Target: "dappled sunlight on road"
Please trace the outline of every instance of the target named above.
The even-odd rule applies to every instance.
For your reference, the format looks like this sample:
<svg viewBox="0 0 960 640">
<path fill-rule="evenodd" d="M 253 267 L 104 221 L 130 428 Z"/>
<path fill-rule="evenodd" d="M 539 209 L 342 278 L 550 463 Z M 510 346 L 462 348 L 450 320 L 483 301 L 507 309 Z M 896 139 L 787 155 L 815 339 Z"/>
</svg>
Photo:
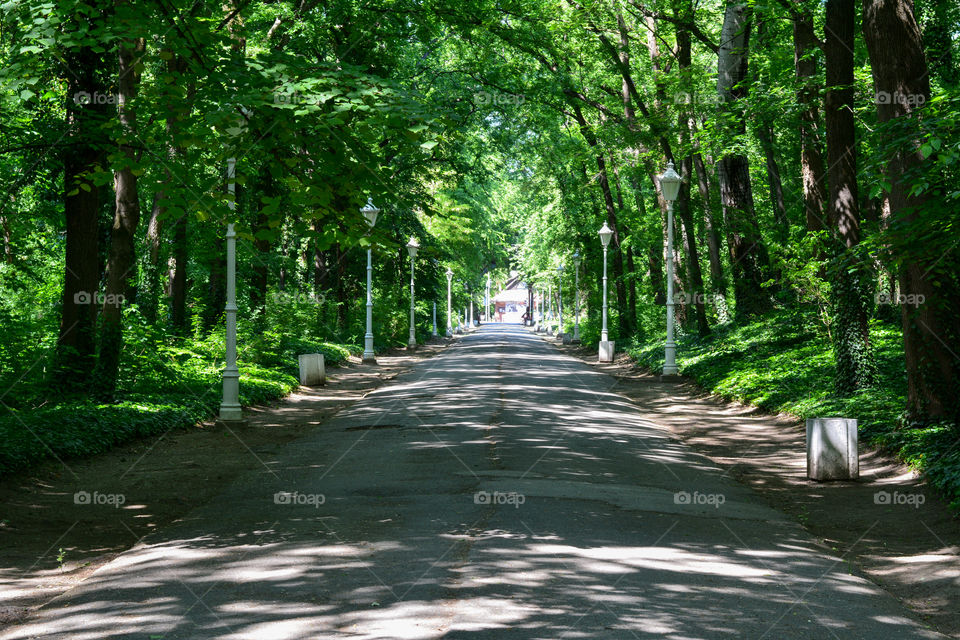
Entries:
<svg viewBox="0 0 960 640">
<path fill-rule="evenodd" d="M 614 390 L 616 380 L 562 356 L 520 327 L 485 326 L 439 356 L 425 362 L 290 446 L 216 499 L 122 556 L 3 639 L 68 638 L 79 640 L 134 638 L 194 639 L 407 638 L 685 638 L 935 637 L 904 617 L 898 604 L 827 553 L 795 524 L 673 438 Z"/>
</svg>

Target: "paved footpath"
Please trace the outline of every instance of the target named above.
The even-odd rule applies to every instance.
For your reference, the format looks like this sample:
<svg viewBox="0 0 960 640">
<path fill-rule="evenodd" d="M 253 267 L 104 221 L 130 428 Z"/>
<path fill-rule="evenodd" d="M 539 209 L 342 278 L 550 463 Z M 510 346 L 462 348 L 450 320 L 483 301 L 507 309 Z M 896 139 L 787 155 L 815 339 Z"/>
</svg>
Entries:
<svg viewBox="0 0 960 640">
<path fill-rule="evenodd" d="M 2 638 L 276 640 L 318 638 L 417 639 L 743 638 L 876 640 L 943 637 L 922 628 L 889 594 L 850 573 L 844 562 L 819 545 L 797 525 L 645 418 L 643 410 L 610 390 L 616 380 L 566 356 L 520 327 L 489 325 L 379 389 L 232 485 L 222 496 L 117 558 Z"/>
</svg>

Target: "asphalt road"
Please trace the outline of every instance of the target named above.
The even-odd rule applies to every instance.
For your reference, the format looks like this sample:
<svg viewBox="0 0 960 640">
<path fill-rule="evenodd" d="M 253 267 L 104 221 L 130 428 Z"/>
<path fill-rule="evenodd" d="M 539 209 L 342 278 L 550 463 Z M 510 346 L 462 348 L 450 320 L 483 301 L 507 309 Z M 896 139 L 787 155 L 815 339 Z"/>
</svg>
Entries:
<svg viewBox="0 0 960 640">
<path fill-rule="evenodd" d="M 819 545 L 799 526 L 646 418 L 643 410 L 612 391 L 616 380 L 564 355 L 521 327 L 488 325 L 381 388 L 237 481 L 222 496 L 128 551 L 2 637 L 6 640 L 31 638 L 108 639 L 257 639 L 354 638 L 383 639 L 738 638 L 871 640 L 944 637 L 922 628 L 888 593 L 850 573 L 845 561 Z"/>
</svg>

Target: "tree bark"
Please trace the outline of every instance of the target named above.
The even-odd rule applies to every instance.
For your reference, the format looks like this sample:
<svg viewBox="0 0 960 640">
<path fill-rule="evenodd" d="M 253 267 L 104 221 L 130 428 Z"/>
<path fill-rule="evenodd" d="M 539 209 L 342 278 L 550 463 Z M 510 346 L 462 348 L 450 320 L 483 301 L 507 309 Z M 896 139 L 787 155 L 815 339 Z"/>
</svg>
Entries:
<svg viewBox="0 0 960 640">
<path fill-rule="evenodd" d="M 171 323 L 175 331 L 181 335 L 187 334 L 189 327 L 186 302 L 187 298 L 188 227 L 188 219 L 186 214 L 179 217 L 174 223 L 173 242 L 174 261 L 175 265 L 171 285 Z"/>
<path fill-rule="evenodd" d="M 703 203 L 705 222 L 705 233 L 707 244 L 712 288 L 715 293 L 726 296 L 726 284 L 721 257 L 722 244 L 720 231 L 717 226 L 714 215 L 713 204 L 709 179 L 701 154 L 697 153 L 693 155 L 693 162 L 697 176 L 699 194 Z"/>
<path fill-rule="evenodd" d="M 693 172 L 691 155 L 687 153 L 680 162 L 680 173 L 686 179 L 681 183 L 678 197 L 676 211 L 680 218 L 684 234 L 684 246 L 687 256 L 687 269 L 699 336 L 704 337 L 710 334 L 705 307 L 704 286 L 696 235 L 690 192 L 690 179 Z M 679 29 L 677 36 L 678 45 L 677 56 L 678 65 L 682 73 L 687 73 L 691 65 L 691 41 L 689 33 L 683 29 Z M 691 133 L 689 127 L 689 120 L 685 114 L 680 114 L 678 123 L 684 148 L 690 148 Z"/>
<path fill-rule="evenodd" d="M 106 156 L 99 129 L 109 116 L 107 101 L 94 98 L 106 95 L 107 87 L 99 72 L 106 65 L 102 55 L 87 47 L 81 47 L 67 54 L 65 75 L 67 90 L 66 115 L 66 143 L 63 147 L 62 159 L 64 171 L 64 207 L 66 234 L 64 281 L 61 318 L 57 348 L 57 363 L 54 376 L 57 386 L 62 389 L 77 389 L 87 384 L 95 366 L 95 329 L 97 310 L 96 303 L 100 278 L 99 251 L 99 234 L 100 188 L 93 183 L 92 176 L 104 163 Z"/>
<path fill-rule="evenodd" d="M 860 242 L 860 226 L 853 90 L 854 62 L 855 0 L 827 0 L 825 26 L 826 83 L 827 89 L 825 104 L 829 198 L 828 203 L 828 221 L 836 229 L 840 242 L 834 249 L 832 300 L 834 319 L 833 344 L 837 370 L 836 387 L 841 394 L 848 394 L 869 387 L 875 379 L 875 368 L 870 351 L 868 317 L 868 273 L 864 273 L 863 265 L 851 250 Z"/>
<path fill-rule="evenodd" d="M 147 321 L 152 324 L 156 322 L 161 286 L 160 252 L 164 222 L 160 203 L 163 197 L 163 191 L 159 190 L 154 195 L 150 216 L 148 220 L 146 237 L 148 254 L 145 269 L 146 290 L 140 293 L 140 310 Z"/>
<path fill-rule="evenodd" d="M 772 124 L 766 121 L 761 123 L 757 130 L 758 138 L 765 157 L 767 180 L 770 198 L 776 224 L 776 235 L 780 243 L 786 243 L 789 238 L 790 224 L 786 211 L 783 187 L 779 166 L 776 159 L 775 150 L 775 134 Z"/>
<path fill-rule="evenodd" d="M 769 310 L 772 305 L 769 297 L 763 290 L 769 258 L 757 224 L 747 156 L 733 152 L 722 157 L 719 164 L 721 195 L 733 274 L 736 315 L 740 318 L 749 318 Z M 744 136 L 746 131 L 743 108 L 740 101 L 746 97 L 747 91 L 744 84 L 747 74 L 749 37 L 751 26 L 751 8 L 734 0 L 729 0 L 726 6 L 718 56 L 718 93 L 721 101 L 731 113 L 732 128 L 727 131 L 729 136 Z"/>
<path fill-rule="evenodd" d="M 899 282 L 901 295 L 925 296 L 924 303 L 914 306 L 900 305 L 908 386 L 906 420 L 910 424 L 949 419 L 960 420 L 956 390 L 960 368 L 951 346 L 960 343 L 957 319 L 960 315 L 960 283 L 957 276 L 957 259 L 936 242 L 916 246 L 915 238 L 925 235 L 937 239 L 929 232 L 937 214 L 925 210 L 929 204 L 927 194 L 912 194 L 906 175 L 919 169 L 924 161 L 920 149 L 920 135 L 904 143 L 885 167 L 889 184 L 890 227 L 901 231 L 890 236 L 895 262 L 900 265 Z M 910 0 L 863 0 L 863 32 L 870 59 L 878 106 L 878 119 L 883 124 L 898 118 L 916 118 L 921 105 L 930 101 L 929 75 L 919 30 Z"/>
<path fill-rule="evenodd" d="M 94 377 L 97 394 L 107 400 L 115 393 L 123 340 L 122 313 L 124 302 L 131 300 L 136 273 L 136 257 L 135 236 L 141 213 L 139 201 L 138 182 L 134 167 L 138 159 L 133 143 L 136 133 L 136 113 L 130 102 L 135 98 L 140 81 L 140 72 L 137 67 L 145 49 L 145 40 L 138 39 L 121 43 L 119 49 L 119 75 L 117 84 L 118 115 L 121 127 L 120 148 L 123 166 L 114 173 L 114 187 L 116 202 L 110 245 L 104 301 L 102 311 L 99 356 Z"/>
<path fill-rule="evenodd" d="M 826 198 L 819 106 L 818 66 L 816 56 L 818 41 L 815 34 L 813 14 L 809 10 L 801 8 L 792 15 L 794 47 L 795 71 L 800 87 L 797 93 L 797 99 L 802 108 L 800 114 L 801 168 L 806 229 L 811 232 L 826 228 L 825 202 Z"/>
<path fill-rule="evenodd" d="M 0 216 L 0 228 L 2 228 L 3 241 L 4 245 L 4 259 L 7 264 L 13 264 L 12 236 L 11 229 L 7 216 Z"/>
</svg>

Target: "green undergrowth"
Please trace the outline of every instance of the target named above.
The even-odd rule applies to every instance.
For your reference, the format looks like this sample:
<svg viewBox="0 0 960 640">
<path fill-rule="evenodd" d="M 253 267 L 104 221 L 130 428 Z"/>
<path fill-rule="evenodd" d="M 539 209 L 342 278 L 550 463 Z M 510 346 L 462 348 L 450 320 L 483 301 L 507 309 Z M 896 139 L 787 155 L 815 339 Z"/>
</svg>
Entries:
<svg viewBox="0 0 960 640">
<path fill-rule="evenodd" d="M 22 470 L 47 459 L 65 460 L 104 452 L 115 446 L 141 437 L 161 434 L 174 429 L 187 429 L 215 416 L 221 400 L 225 348 L 221 331 L 201 339 L 173 337 L 146 325 L 134 323 L 127 328 L 118 389 L 114 403 L 99 403 L 91 400 L 88 393 L 78 392 L 51 398 L 51 383 L 41 375 L 28 376 L 16 385 L 17 394 L 8 394 L 0 411 L 0 475 Z M 324 342 L 241 326 L 239 343 L 240 401 L 245 406 L 274 401 L 288 394 L 297 387 L 298 355 L 302 353 L 323 353 L 327 366 L 336 366 L 345 362 L 355 347 Z"/>
<path fill-rule="evenodd" d="M 834 388 L 835 362 L 829 339 L 813 324 L 797 314 L 783 312 L 772 314 L 752 324 L 718 326 L 706 339 L 690 334 L 679 337 L 677 361 L 681 374 L 694 380 L 700 386 L 724 398 L 759 407 L 767 411 L 790 414 L 800 418 L 841 416 L 857 419 L 861 440 L 893 453 L 945 494 L 955 510 L 960 508 L 960 432 L 955 424 L 943 424 L 905 429 L 897 426 L 906 401 L 906 382 L 902 352 L 902 336 L 898 326 L 877 321 L 872 322 L 871 336 L 879 371 L 878 381 L 872 388 L 847 397 L 837 396 Z M 654 371 L 662 370 L 664 342 L 659 338 L 628 348 L 628 353 L 642 366 Z"/>
</svg>

